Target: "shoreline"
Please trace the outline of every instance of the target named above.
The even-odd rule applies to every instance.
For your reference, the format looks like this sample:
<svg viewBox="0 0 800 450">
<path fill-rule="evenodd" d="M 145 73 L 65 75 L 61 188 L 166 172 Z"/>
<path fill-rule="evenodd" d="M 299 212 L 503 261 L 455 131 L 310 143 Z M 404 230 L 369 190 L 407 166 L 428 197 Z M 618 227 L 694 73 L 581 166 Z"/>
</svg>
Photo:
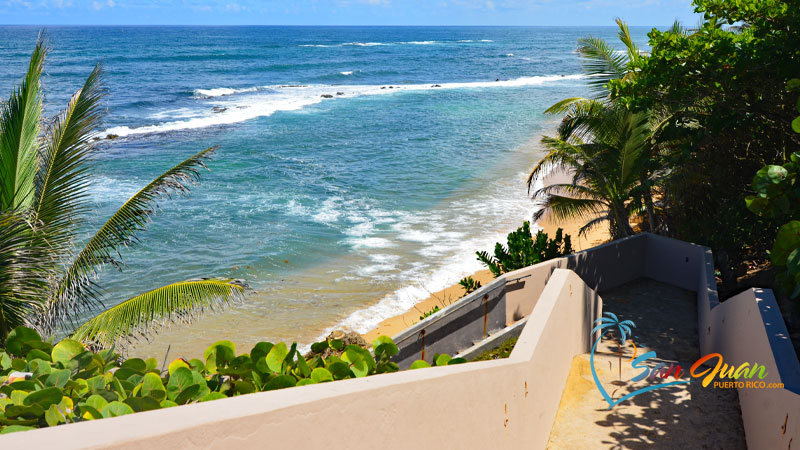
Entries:
<svg viewBox="0 0 800 450">
<path fill-rule="evenodd" d="M 442 308 L 456 301 L 464 295 L 464 289 L 457 283 L 442 290 L 433 293 L 428 297 L 420 301 L 403 313 L 383 320 L 374 328 L 360 335 L 369 343 L 381 335 L 392 337 L 420 321 L 420 316 L 436 306 Z M 602 226 L 590 231 L 583 237 L 578 237 L 578 231 L 587 220 L 578 218 L 567 221 L 556 222 L 553 218 L 546 215 L 533 225 L 547 233 L 550 238 L 554 237 L 558 228 L 562 229 L 564 233 L 571 236 L 574 251 L 584 250 L 608 241 L 610 237 L 607 230 Z M 563 170 L 553 169 L 541 180 L 544 186 L 571 181 L 568 176 Z M 488 269 L 483 269 L 469 275 L 484 286 L 495 279 Z"/>
</svg>

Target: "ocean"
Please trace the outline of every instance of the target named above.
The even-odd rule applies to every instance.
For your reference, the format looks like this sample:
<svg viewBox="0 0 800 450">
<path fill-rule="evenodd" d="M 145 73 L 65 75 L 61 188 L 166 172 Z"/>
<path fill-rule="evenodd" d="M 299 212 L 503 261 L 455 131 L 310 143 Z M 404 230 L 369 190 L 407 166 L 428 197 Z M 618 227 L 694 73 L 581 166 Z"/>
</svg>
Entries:
<svg viewBox="0 0 800 450">
<path fill-rule="evenodd" d="M 534 212 L 523 179 L 542 154 L 540 136 L 552 132 L 559 120 L 542 112 L 559 99 L 587 94 L 576 49 L 578 38 L 589 35 L 616 41 L 616 28 L 471 27 L 108 27 L 48 27 L 46 31 L 52 50 L 45 69 L 46 111 L 51 115 L 61 108 L 99 60 L 106 71 L 108 117 L 100 131 L 91 195 L 98 206 L 84 234 L 85 239 L 132 194 L 167 169 L 202 149 L 218 144 L 219 151 L 190 197 L 160 202 L 161 210 L 136 247 L 124 251 L 124 273 L 107 266 L 101 278 L 108 306 L 166 283 L 204 276 L 244 278 L 253 290 L 247 302 L 197 320 L 191 325 L 174 325 L 132 351 L 156 356 L 172 345 L 172 355 L 198 356 L 209 343 L 226 338 L 244 347 L 263 340 L 309 343 L 331 330 L 346 327 L 362 332 L 481 268 L 473 253 L 489 249 Z M 0 88 L 4 97 L 24 74 L 39 27 L 0 27 Z M 645 42 L 648 28 L 633 28 L 636 41 Z"/>
</svg>

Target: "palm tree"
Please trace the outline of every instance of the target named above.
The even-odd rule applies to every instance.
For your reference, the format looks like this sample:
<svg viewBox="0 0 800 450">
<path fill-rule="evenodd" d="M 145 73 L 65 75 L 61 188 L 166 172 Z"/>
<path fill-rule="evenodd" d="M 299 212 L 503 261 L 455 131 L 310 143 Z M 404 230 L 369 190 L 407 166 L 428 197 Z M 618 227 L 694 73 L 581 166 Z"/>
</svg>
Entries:
<svg viewBox="0 0 800 450">
<path fill-rule="evenodd" d="M 599 342 L 605 334 L 613 327 L 616 327 L 617 340 L 620 350 L 618 355 L 619 359 L 619 381 L 621 381 L 621 361 L 623 350 L 622 350 L 627 340 L 627 336 L 631 335 L 631 327 L 635 327 L 634 321 L 626 320 L 620 322 L 618 318 L 614 313 L 607 312 L 603 314 L 608 317 L 601 317 L 594 322 L 598 324 L 592 331 L 593 334 L 598 331 L 605 329 L 598 340 Z"/>
<path fill-rule="evenodd" d="M 617 50 L 602 39 L 591 36 L 579 39 L 578 53 L 582 59 L 584 72 L 587 76 L 592 98 L 575 97 L 562 100 L 546 110 L 546 114 L 563 114 L 564 118 L 558 131 L 560 140 L 568 140 L 571 134 L 581 130 L 585 131 L 585 124 L 595 114 L 603 114 L 603 107 L 618 108 L 607 87 L 612 80 L 629 80 L 635 77 L 635 70 L 644 54 L 634 42 L 627 24 L 618 17 L 615 21 L 619 29 L 618 34 L 623 50 Z M 649 145 L 642 149 L 641 162 L 638 167 L 638 187 L 631 192 L 646 214 L 650 231 L 655 232 L 658 228 L 654 203 L 652 199 L 652 188 L 661 165 L 658 159 L 665 147 L 657 138 L 664 125 L 670 122 L 672 111 L 648 111 L 648 119 L 652 130 Z M 688 33 L 677 20 L 671 27 L 672 32 L 683 34 Z"/>
<path fill-rule="evenodd" d="M 122 269 L 121 250 L 137 243 L 137 233 L 144 230 L 150 219 L 158 211 L 158 201 L 180 194 L 187 194 L 191 186 L 199 180 L 199 173 L 216 148 L 203 150 L 167 171 L 139 191 L 108 219 L 84 245 L 78 246 L 78 232 L 91 208 L 88 191 L 91 175 L 94 131 L 103 117 L 101 102 L 105 94 L 101 66 L 96 66 L 83 85 L 71 98 L 65 109 L 48 121 L 43 121 L 41 75 L 48 49 L 41 35 L 32 55 L 26 76 L 0 108 L 0 277 L 0 344 L 14 327 L 21 325 L 33 326 L 46 335 L 65 330 L 86 343 L 104 346 L 153 331 L 153 325 L 179 320 L 186 321 L 207 310 L 243 299 L 246 287 L 242 281 L 231 279 L 194 279 L 167 285 L 123 301 L 112 301 L 117 305 L 106 310 L 96 278 L 106 264 Z"/>
<path fill-rule="evenodd" d="M 649 118 L 646 113 L 634 113 L 624 108 L 605 105 L 596 101 L 589 101 L 581 106 L 586 112 L 562 124 L 559 130 L 559 138 L 543 137 L 542 142 L 550 152 L 532 169 L 527 181 L 530 190 L 538 177 L 553 168 L 566 169 L 572 174 L 572 182 L 552 184 L 534 191 L 532 196 L 540 207 L 534 215 L 536 221 L 549 211 L 558 221 L 584 217 L 587 221 L 580 229 L 579 235 L 583 235 L 604 222 L 608 223 L 610 235 L 615 239 L 632 235 L 633 231 L 629 223 L 630 214 L 641 209 L 636 191 L 641 185 L 641 174 L 647 161 L 645 152 L 649 144 L 650 131 Z"/>
</svg>

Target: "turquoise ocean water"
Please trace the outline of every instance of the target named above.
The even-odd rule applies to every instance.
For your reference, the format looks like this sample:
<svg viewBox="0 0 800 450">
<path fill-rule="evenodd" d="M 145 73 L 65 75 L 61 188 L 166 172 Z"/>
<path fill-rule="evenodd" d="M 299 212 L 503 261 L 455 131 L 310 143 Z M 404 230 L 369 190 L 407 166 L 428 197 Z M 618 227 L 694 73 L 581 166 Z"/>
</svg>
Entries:
<svg viewBox="0 0 800 450">
<path fill-rule="evenodd" d="M 475 250 L 491 248 L 496 240 L 531 216 L 532 205 L 526 194 L 524 175 L 542 154 L 538 140 L 556 126 L 557 118 L 542 115 L 545 108 L 560 99 L 587 93 L 576 50 L 578 38 L 589 34 L 615 41 L 615 28 L 421 27 L 51 27 L 46 31 L 53 49 L 47 64 L 45 82 L 49 114 L 65 103 L 99 59 L 106 69 L 108 116 L 101 131 L 92 194 L 98 209 L 90 224 L 94 229 L 139 188 L 171 166 L 212 144 L 221 148 L 190 198 L 167 201 L 138 246 L 123 253 L 127 266 L 123 275 L 108 267 L 102 277 L 109 304 L 164 283 L 202 276 L 245 278 L 254 290 L 247 303 L 159 335 L 144 349 L 161 351 L 168 345 L 190 354 L 223 337 L 245 344 L 278 339 L 308 343 L 327 330 L 345 325 L 362 332 L 481 267 L 474 258 Z M 31 27 L 0 27 L 0 92 L 7 93 L 22 76 L 39 29 Z M 636 40 L 645 41 L 646 28 L 633 29 Z"/>
</svg>

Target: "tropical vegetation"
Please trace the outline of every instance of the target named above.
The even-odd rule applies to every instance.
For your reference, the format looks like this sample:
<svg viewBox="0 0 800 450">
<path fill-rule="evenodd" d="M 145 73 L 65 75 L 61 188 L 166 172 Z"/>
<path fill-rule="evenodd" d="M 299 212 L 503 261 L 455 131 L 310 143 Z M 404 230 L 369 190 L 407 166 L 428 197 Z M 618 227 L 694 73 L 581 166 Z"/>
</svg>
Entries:
<svg viewBox="0 0 800 450">
<path fill-rule="evenodd" d="M 530 222 L 525 221 L 521 227 L 507 235 L 507 247 L 500 243 L 496 243 L 493 256 L 485 251 L 476 252 L 479 261 L 486 265 L 496 278 L 504 273 L 516 270 L 569 254 L 573 252 L 570 235 L 564 235 L 561 228 L 557 229 L 555 237 L 551 239 L 544 231 L 539 230 L 534 238 L 530 229 Z M 475 287 L 467 282 L 467 286 L 461 285 L 466 288 Z"/>
<path fill-rule="evenodd" d="M 105 346 L 154 331 L 154 325 L 176 320 L 189 320 L 193 316 L 243 298 L 246 288 L 241 280 L 197 278 L 162 286 L 128 299 L 104 298 L 103 291 L 113 291 L 97 284 L 97 276 L 106 264 L 122 269 L 121 251 L 138 243 L 138 236 L 158 209 L 160 200 L 187 193 L 216 149 L 209 148 L 194 155 L 159 176 L 132 196 L 88 239 L 81 238 L 86 230 L 86 218 L 94 213 L 88 191 L 92 181 L 92 159 L 96 141 L 95 132 L 104 115 L 103 99 L 106 94 L 101 66 L 97 65 L 63 110 L 50 120 L 43 117 L 42 73 L 48 48 L 41 36 L 33 52 L 26 76 L 0 107 L 0 345 L 19 325 L 27 325 L 48 336 L 64 332 L 78 340 L 94 346 Z M 116 305 L 106 309 L 105 304 Z"/>
<path fill-rule="evenodd" d="M 580 40 L 578 49 L 590 86 L 590 98 L 569 98 L 552 106 L 547 112 L 564 116 L 555 136 L 542 139 L 549 154 L 531 171 L 530 187 L 554 165 L 567 169 L 568 182 L 532 191 L 533 198 L 543 206 L 541 213 L 563 218 L 583 218 L 583 233 L 601 224 L 607 224 L 612 238 L 620 238 L 642 229 L 712 247 L 722 283 L 723 299 L 759 273 L 774 272 L 783 297 L 800 299 L 800 212 L 796 182 L 800 149 L 800 103 L 800 90 L 800 10 L 792 2 L 777 0 L 693 0 L 694 9 L 705 17 L 693 30 L 676 24 L 666 30 L 651 29 L 647 52 L 636 46 L 625 23 L 618 19 L 620 46 L 591 37 Z M 794 302 L 795 316 L 789 329 L 800 326 L 800 302 Z"/>
<path fill-rule="evenodd" d="M 144 359 L 134 358 L 123 360 L 111 349 L 92 351 L 76 340 L 65 339 L 55 344 L 43 340 L 35 330 L 19 326 L 10 332 L 0 355 L 0 434 L 116 416 L 192 403 L 202 402 L 252 393 L 398 371 L 398 365 L 389 359 L 398 353 L 398 348 L 389 337 L 381 336 L 372 343 L 372 351 L 357 345 L 346 345 L 340 340 L 326 340 L 313 344 L 309 353 L 303 357 L 295 344 L 260 342 L 247 353 L 237 354 L 235 345 L 229 341 L 218 341 L 207 348 L 202 359 L 177 359 L 162 368 L 155 358 Z M 438 366 L 464 363 L 464 359 L 436 354 L 433 361 Z M 431 367 L 428 363 L 418 360 L 410 368 Z"/>
</svg>

